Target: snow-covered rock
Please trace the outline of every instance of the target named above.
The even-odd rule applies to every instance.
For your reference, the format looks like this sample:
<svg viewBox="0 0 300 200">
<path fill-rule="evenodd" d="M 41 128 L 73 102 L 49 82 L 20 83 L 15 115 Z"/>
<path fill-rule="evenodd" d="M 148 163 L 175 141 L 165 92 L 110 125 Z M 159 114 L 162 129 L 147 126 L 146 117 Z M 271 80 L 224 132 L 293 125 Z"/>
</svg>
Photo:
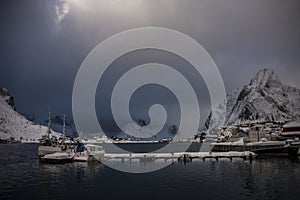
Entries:
<svg viewBox="0 0 300 200">
<path fill-rule="evenodd" d="M 266 122 L 295 120 L 300 119 L 300 90 L 290 86 L 283 85 L 272 69 L 262 69 L 251 80 L 249 84 L 244 86 L 241 90 L 235 90 L 232 94 L 228 95 L 226 100 L 218 106 L 216 113 L 211 113 L 206 122 L 206 129 L 211 130 L 224 125 L 240 124 L 249 122 L 262 121 Z M 222 110 L 226 109 L 225 124 L 220 124 L 219 115 Z M 227 101 L 227 104 L 224 103 Z"/>
<path fill-rule="evenodd" d="M 0 89 L 0 139 L 7 139 L 11 137 L 12 137 L 16 140 L 20 140 L 21 138 L 24 140 L 37 140 L 47 133 L 48 128 L 44 126 L 37 124 L 34 123 L 28 120 L 23 116 L 16 111 L 15 112 L 13 98 L 8 92 L 6 89 Z M 58 136 L 61 134 L 56 132 L 52 131 L 52 135 Z"/>
<path fill-rule="evenodd" d="M 14 109 L 15 109 L 14 101 L 14 97 L 10 95 L 7 89 L 5 88 L 0 88 L 0 96 L 2 96 L 7 103 Z"/>
<path fill-rule="evenodd" d="M 222 103 L 218 105 L 214 113 L 211 112 L 208 118 L 208 120 L 206 120 L 205 127 L 211 129 L 217 128 L 223 125 L 221 119 L 222 119 L 221 115 L 223 114 L 225 109 L 226 109 L 226 113 L 225 120 L 228 118 L 234 106 L 239 95 L 241 91 L 241 89 L 235 89 L 232 93 L 226 96 L 226 100 L 225 98 Z"/>
</svg>

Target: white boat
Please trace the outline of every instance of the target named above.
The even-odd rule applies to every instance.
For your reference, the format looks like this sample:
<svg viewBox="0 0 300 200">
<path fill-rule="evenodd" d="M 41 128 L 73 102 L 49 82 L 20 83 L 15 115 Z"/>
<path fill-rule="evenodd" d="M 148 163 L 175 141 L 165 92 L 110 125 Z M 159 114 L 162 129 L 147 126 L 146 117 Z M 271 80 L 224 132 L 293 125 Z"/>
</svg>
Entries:
<svg viewBox="0 0 300 200">
<path fill-rule="evenodd" d="M 65 116 L 64 114 L 63 129 L 63 134 L 61 138 L 57 138 L 54 136 L 50 137 L 51 131 L 51 113 L 49 113 L 48 118 L 48 128 L 47 135 L 42 136 L 42 139 L 40 140 L 40 144 L 38 148 L 38 155 L 40 159 L 46 155 L 56 153 L 64 153 L 62 152 L 70 153 L 75 151 L 76 147 L 76 143 L 69 138 L 66 137 L 66 127 Z"/>
<path fill-rule="evenodd" d="M 52 154 L 58 152 L 62 152 L 62 148 L 58 145 L 58 141 L 56 137 L 50 137 L 51 131 L 51 114 L 49 111 L 48 116 L 48 127 L 47 134 L 42 136 L 42 139 L 40 140 L 40 144 L 38 148 L 38 155 L 40 159 L 46 155 L 48 154 Z"/>
<path fill-rule="evenodd" d="M 56 153 L 48 154 L 42 157 L 41 156 L 41 160 L 42 162 L 53 163 L 64 163 L 73 162 L 74 160 L 74 153 L 58 152 Z"/>
<path fill-rule="evenodd" d="M 40 145 L 38 148 L 38 154 L 39 158 L 41 158 L 49 154 L 58 153 L 58 152 L 62 152 L 62 151 L 61 147 L 57 146 L 48 146 Z"/>
<path fill-rule="evenodd" d="M 85 162 L 92 161 L 96 160 L 101 161 L 104 156 L 105 152 L 102 146 L 90 144 L 85 144 L 84 146 L 84 150 L 81 152 L 77 152 L 74 157 L 74 160 L 80 162 Z"/>
</svg>

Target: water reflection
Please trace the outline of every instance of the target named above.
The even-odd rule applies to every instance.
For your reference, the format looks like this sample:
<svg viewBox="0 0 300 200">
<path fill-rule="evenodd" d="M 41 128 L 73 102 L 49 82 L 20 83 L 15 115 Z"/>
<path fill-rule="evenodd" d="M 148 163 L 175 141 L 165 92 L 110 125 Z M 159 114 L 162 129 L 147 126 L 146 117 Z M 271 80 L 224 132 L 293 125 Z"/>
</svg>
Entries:
<svg viewBox="0 0 300 200">
<path fill-rule="evenodd" d="M 50 179 L 60 178 L 68 174 L 68 175 L 71 174 L 76 177 L 76 179 L 80 180 L 84 178 L 86 179 L 99 174 L 101 170 L 105 169 L 104 168 L 104 165 L 100 163 L 95 161 L 96 162 L 79 162 L 60 164 L 53 164 L 39 163 L 39 173 L 41 180 L 43 180 L 47 181 Z"/>
<path fill-rule="evenodd" d="M 283 197 L 289 199 L 296 199 L 299 194 L 298 189 L 293 188 L 294 184 L 296 185 L 300 185 L 300 178 L 299 157 L 292 158 L 280 157 L 265 157 L 259 159 L 248 165 L 242 164 L 237 165 L 237 176 L 241 177 L 241 182 L 242 186 L 245 190 L 241 194 L 248 197 L 271 199 L 283 199 Z"/>
</svg>

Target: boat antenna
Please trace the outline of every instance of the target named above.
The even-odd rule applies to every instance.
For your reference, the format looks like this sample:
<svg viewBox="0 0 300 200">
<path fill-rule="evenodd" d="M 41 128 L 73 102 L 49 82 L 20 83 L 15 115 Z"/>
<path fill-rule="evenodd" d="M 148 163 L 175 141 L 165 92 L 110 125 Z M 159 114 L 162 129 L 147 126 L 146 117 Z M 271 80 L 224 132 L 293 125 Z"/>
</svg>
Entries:
<svg viewBox="0 0 300 200">
<path fill-rule="evenodd" d="M 63 114 L 63 137 L 66 137 L 66 114 Z"/>
</svg>

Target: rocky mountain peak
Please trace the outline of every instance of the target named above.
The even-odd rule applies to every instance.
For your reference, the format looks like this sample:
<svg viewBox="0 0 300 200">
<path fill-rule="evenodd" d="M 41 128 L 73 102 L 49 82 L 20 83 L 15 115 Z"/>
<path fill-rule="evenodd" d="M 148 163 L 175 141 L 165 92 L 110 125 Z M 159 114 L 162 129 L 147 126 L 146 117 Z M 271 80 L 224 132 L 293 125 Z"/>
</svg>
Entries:
<svg viewBox="0 0 300 200">
<path fill-rule="evenodd" d="M 268 87 L 266 88 L 275 87 L 282 86 L 282 85 L 278 77 L 272 69 L 268 69 L 266 68 L 257 72 L 255 76 L 251 80 L 249 86 L 252 87 Z"/>
<path fill-rule="evenodd" d="M 253 77 L 248 85 L 246 85 L 240 90 L 235 91 L 231 94 L 227 95 L 226 101 L 219 105 L 215 113 L 211 113 L 206 122 L 206 128 L 210 130 L 225 125 L 238 124 L 256 121 L 274 122 L 275 121 L 283 121 L 300 119 L 300 90 L 289 86 L 283 85 L 272 69 L 262 69 Z M 225 109 L 226 111 L 225 124 L 220 124 L 219 115 L 220 111 Z"/>
</svg>

